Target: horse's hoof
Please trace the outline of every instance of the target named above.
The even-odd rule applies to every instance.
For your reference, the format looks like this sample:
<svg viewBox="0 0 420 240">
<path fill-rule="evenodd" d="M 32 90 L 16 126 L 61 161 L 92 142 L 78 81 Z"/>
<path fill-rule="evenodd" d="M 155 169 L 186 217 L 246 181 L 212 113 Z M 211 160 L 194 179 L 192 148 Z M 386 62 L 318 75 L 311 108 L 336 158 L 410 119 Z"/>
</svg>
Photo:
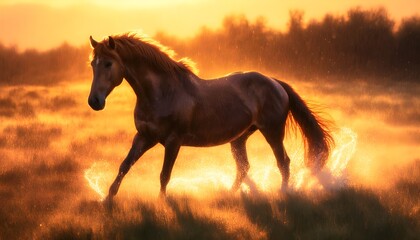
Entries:
<svg viewBox="0 0 420 240">
<path fill-rule="evenodd" d="M 105 208 L 109 211 L 112 211 L 113 207 L 113 201 L 112 197 L 107 196 L 103 201 L 103 204 Z"/>
<path fill-rule="evenodd" d="M 229 189 L 229 193 L 233 195 L 237 193 L 239 189 L 239 187 L 233 186 Z"/>
<path fill-rule="evenodd" d="M 164 200 L 166 200 L 167 199 L 166 192 L 162 192 L 162 190 L 159 194 L 159 199 Z"/>
<path fill-rule="evenodd" d="M 288 185 L 282 185 L 281 189 L 280 190 L 281 193 L 284 194 L 288 194 L 290 191 L 290 187 L 289 189 Z"/>
</svg>

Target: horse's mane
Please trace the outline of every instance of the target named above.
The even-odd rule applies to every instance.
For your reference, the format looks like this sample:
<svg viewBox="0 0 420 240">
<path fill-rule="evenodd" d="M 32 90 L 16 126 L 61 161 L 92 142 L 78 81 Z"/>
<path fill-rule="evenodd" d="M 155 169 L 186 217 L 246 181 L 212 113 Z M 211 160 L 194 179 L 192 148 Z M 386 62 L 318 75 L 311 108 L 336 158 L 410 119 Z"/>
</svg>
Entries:
<svg viewBox="0 0 420 240">
<path fill-rule="evenodd" d="M 190 73 L 197 74 L 198 70 L 197 70 L 193 61 L 187 58 L 183 58 L 179 60 L 175 60 L 175 51 L 161 44 L 157 41 L 147 36 L 139 36 L 139 34 L 133 33 L 127 33 L 113 36 L 112 37 L 115 43 L 118 54 L 121 58 L 134 59 L 140 57 L 144 58 L 148 62 L 157 70 L 173 74 L 182 73 Z M 92 53 L 95 55 L 107 48 L 94 49 L 96 50 Z M 104 39 L 103 43 L 107 44 Z"/>
</svg>

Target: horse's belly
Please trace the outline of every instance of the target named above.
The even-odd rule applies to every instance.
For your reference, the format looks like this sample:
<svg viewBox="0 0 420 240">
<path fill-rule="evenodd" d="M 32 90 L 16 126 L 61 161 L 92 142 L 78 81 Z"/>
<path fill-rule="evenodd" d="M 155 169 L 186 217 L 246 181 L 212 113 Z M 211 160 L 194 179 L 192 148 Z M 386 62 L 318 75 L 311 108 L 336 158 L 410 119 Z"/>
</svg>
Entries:
<svg viewBox="0 0 420 240">
<path fill-rule="evenodd" d="M 187 146 L 204 147 L 208 147 L 220 145 L 231 142 L 241 135 L 244 132 L 239 132 L 235 134 L 225 135 L 207 135 L 187 134 L 183 139 L 183 144 L 181 145 Z"/>
<path fill-rule="evenodd" d="M 224 144 L 230 142 L 234 140 L 240 136 L 251 127 L 252 123 L 252 117 L 248 115 L 242 114 L 234 116 L 229 117 L 231 118 L 226 118 L 210 119 L 206 121 L 201 122 L 201 124 L 196 124 L 183 138 L 183 145 L 190 146 L 212 146 Z"/>
</svg>

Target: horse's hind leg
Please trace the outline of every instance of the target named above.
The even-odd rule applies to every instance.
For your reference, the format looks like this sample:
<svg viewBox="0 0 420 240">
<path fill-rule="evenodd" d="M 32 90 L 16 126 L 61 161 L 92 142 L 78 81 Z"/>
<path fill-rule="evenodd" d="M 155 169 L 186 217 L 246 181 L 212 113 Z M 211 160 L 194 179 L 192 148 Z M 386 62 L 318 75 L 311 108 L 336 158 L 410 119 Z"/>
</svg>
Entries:
<svg viewBox="0 0 420 240">
<path fill-rule="evenodd" d="M 255 130 L 250 130 L 248 131 L 238 138 L 231 142 L 231 150 L 236 163 L 237 171 L 237 173 L 235 181 L 232 186 L 231 190 L 234 192 L 238 190 L 242 182 L 247 175 L 248 171 L 250 167 L 247 155 L 246 148 L 246 142 L 248 138 Z"/>
<path fill-rule="evenodd" d="M 290 173 L 290 160 L 284 148 L 284 146 L 282 142 L 280 146 L 275 150 L 273 149 L 277 161 L 277 165 L 282 175 L 282 188 L 281 186 L 282 191 L 286 191 L 288 188 L 288 184 Z"/>
<path fill-rule="evenodd" d="M 284 148 L 283 142 L 284 136 L 284 130 L 277 131 L 270 129 L 272 130 L 263 130 L 261 131 L 264 136 L 272 149 L 276 159 L 277 163 L 277 165 L 282 175 L 282 188 L 281 186 L 282 191 L 283 191 L 287 190 L 290 173 L 290 160 Z"/>
</svg>

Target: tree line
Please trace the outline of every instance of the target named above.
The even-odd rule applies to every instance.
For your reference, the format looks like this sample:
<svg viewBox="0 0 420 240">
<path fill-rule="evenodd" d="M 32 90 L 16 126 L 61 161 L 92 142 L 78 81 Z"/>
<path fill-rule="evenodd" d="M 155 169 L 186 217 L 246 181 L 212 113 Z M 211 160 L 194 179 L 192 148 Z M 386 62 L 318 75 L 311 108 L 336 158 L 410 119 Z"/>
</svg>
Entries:
<svg viewBox="0 0 420 240">
<path fill-rule="evenodd" d="M 23 52 L 19 52 L 16 47 L 6 47 L 0 44 L 0 84 L 4 85 L 9 84 L 32 84 L 36 85 L 41 84 L 53 84 L 74 79 L 78 77 L 86 77 L 88 73 L 88 58 L 90 49 L 87 45 L 82 47 L 75 47 L 65 43 L 57 48 L 42 52 L 33 49 L 27 50 Z"/>
<path fill-rule="evenodd" d="M 360 78 L 400 81 L 420 81 L 420 16 L 414 16 L 403 19 L 397 26 L 395 21 L 389 17 L 387 12 L 384 8 L 368 10 L 355 8 L 342 15 L 327 14 L 321 19 L 304 22 L 304 13 L 300 11 L 291 11 L 287 30 L 283 32 L 267 26 L 265 19 L 261 17 L 254 21 L 249 21 L 245 16 L 227 16 L 220 29 L 213 30 L 203 27 L 193 38 L 187 39 L 179 38 L 160 33 L 156 34 L 155 38 L 176 51 L 180 57 L 188 57 L 195 61 L 203 76 L 213 76 L 227 71 L 246 70 L 257 70 L 288 77 L 295 77 L 309 79 L 329 79 L 349 81 Z M 0 44 L 0 83 L 5 84 L 31 83 L 36 84 L 50 84 L 60 81 L 90 76 L 90 69 L 87 63 L 90 50 L 90 46 L 74 47 L 66 44 L 46 52 L 30 50 L 20 53 L 13 47 L 7 48 Z"/>
</svg>

